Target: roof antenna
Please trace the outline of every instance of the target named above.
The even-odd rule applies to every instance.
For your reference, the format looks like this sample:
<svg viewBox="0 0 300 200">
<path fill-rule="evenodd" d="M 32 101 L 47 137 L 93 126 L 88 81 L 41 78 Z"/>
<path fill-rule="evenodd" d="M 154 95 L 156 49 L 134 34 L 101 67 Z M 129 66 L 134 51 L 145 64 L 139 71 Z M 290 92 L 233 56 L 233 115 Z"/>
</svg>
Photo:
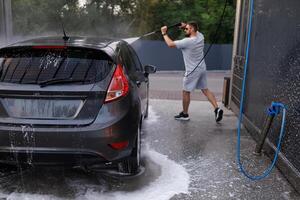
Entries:
<svg viewBox="0 0 300 200">
<path fill-rule="evenodd" d="M 62 27 L 64 36 L 63 35 L 63 39 L 66 43 L 70 38 L 70 37 L 66 35 L 63 22 L 60 23 L 62 23 Z"/>
</svg>

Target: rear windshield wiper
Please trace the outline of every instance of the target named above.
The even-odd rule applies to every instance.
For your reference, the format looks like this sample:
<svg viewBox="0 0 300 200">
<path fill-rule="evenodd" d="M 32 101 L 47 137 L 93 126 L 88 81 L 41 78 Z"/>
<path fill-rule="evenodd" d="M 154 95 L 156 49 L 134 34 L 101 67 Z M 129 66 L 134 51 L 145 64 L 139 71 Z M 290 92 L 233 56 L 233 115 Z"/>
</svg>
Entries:
<svg viewBox="0 0 300 200">
<path fill-rule="evenodd" d="M 41 86 L 39 87 L 45 87 L 49 85 L 59 84 L 64 83 L 70 83 L 85 82 L 90 82 L 93 80 L 85 79 L 81 79 L 65 78 L 57 78 L 55 79 L 51 79 L 39 82 L 37 83 Z"/>
</svg>

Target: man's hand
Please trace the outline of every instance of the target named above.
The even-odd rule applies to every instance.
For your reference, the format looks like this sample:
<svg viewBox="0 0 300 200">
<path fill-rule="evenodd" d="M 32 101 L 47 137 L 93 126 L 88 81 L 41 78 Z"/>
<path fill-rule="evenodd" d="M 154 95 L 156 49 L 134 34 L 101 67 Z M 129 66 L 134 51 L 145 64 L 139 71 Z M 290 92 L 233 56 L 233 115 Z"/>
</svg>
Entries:
<svg viewBox="0 0 300 200">
<path fill-rule="evenodd" d="M 183 29 L 185 28 L 187 24 L 183 22 L 181 22 L 181 26 L 178 28 Z"/>
<path fill-rule="evenodd" d="M 163 35 L 166 34 L 168 29 L 167 26 L 163 26 L 162 28 L 161 26 L 161 32 Z"/>
<path fill-rule="evenodd" d="M 167 26 L 163 26 L 162 28 L 161 26 L 161 32 L 165 41 L 168 46 L 172 48 L 176 47 L 175 44 L 172 39 L 171 40 L 167 34 L 168 27 Z"/>
</svg>

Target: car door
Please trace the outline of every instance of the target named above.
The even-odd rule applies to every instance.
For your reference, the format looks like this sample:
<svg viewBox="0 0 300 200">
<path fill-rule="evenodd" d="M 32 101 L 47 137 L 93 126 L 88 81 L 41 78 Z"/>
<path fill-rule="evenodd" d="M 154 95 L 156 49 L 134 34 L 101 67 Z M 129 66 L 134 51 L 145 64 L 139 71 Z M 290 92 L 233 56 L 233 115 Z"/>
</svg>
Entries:
<svg viewBox="0 0 300 200">
<path fill-rule="evenodd" d="M 125 43 L 124 42 L 122 46 L 121 44 L 121 56 L 124 64 L 127 70 L 131 80 L 133 81 L 136 86 L 139 98 L 140 98 L 143 115 L 146 109 L 147 103 L 147 91 L 148 77 L 145 77 L 143 68 L 136 53 L 135 52 L 130 46 Z"/>
<path fill-rule="evenodd" d="M 145 111 L 147 106 L 148 92 L 147 93 L 148 87 L 148 83 L 149 81 L 148 76 L 145 76 L 144 70 L 142 65 L 135 51 L 132 47 L 128 45 L 128 48 L 134 63 L 136 78 L 137 78 L 137 82 L 136 82 L 138 87 L 139 93 L 142 103 L 143 112 Z"/>
</svg>

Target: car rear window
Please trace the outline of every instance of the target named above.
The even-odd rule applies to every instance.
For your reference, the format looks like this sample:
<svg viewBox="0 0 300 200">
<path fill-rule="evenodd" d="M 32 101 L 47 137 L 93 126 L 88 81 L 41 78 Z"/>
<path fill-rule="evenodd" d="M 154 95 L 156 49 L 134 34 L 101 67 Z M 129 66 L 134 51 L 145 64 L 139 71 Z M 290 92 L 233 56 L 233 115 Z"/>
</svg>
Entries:
<svg viewBox="0 0 300 200">
<path fill-rule="evenodd" d="M 112 69 L 113 62 L 108 55 L 101 51 L 79 48 L 70 47 L 66 48 L 26 48 L 16 48 L 2 49 L 0 52 L 0 82 L 4 82 L 25 84 L 28 83 L 33 84 L 54 79 L 64 79 L 85 80 L 81 83 L 86 84 L 97 82 L 103 80 L 109 73 Z"/>
</svg>

